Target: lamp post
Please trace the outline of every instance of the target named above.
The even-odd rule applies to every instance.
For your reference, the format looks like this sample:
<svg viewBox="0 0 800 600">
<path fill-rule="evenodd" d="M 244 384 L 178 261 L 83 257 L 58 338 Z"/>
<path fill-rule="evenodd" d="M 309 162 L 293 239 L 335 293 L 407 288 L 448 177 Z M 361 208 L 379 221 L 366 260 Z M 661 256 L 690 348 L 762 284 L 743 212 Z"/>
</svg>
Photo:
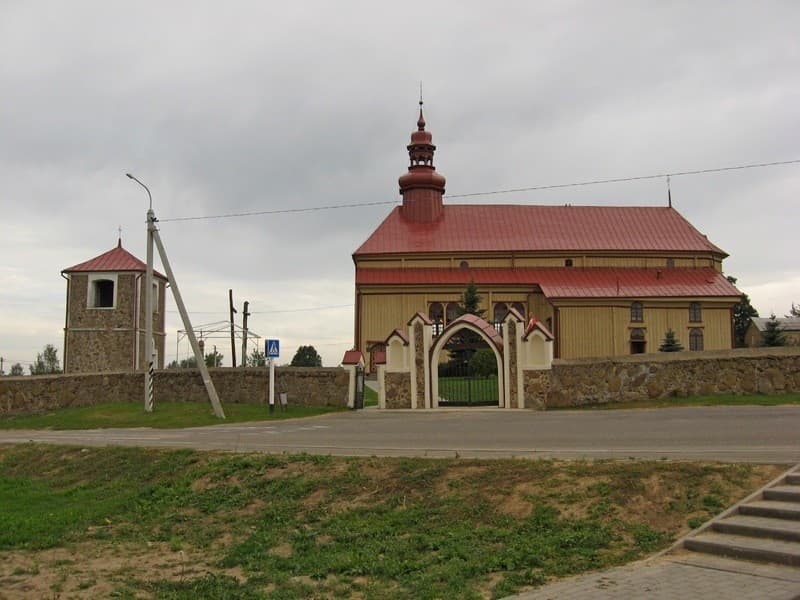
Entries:
<svg viewBox="0 0 800 600">
<path fill-rule="evenodd" d="M 145 352 L 146 360 L 145 383 L 145 412 L 152 412 L 154 400 L 153 378 L 154 370 L 153 360 L 154 356 L 153 337 L 153 260 L 153 231 L 155 227 L 155 216 L 152 207 L 152 196 L 149 188 L 132 174 L 126 173 L 127 177 L 141 185 L 147 192 L 149 200 L 149 208 L 147 214 L 147 257 L 145 291 Z"/>
</svg>

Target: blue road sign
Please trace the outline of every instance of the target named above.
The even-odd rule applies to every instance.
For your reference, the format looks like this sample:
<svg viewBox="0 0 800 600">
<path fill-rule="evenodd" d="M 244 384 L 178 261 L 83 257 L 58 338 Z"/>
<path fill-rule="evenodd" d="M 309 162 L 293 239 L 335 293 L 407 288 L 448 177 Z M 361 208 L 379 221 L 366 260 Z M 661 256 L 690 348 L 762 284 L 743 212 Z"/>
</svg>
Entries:
<svg viewBox="0 0 800 600">
<path fill-rule="evenodd" d="M 278 358 L 280 353 L 280 341 L 276 339 L 267 339 L 266 342 L 266 356 L 270 359 L 274 358 Z"/>
</svg>

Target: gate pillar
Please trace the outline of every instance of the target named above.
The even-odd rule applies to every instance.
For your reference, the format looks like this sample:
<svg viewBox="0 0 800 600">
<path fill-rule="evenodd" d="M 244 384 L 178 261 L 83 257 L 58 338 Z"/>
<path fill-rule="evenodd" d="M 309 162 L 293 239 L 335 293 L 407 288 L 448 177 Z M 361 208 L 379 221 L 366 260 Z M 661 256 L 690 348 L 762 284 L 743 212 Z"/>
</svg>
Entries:
<svg viewBox="0 0 800 600">
<path fill-rule="evenodd" d="M 524 408 L 524 395 L 522 363 L 520 354 L 524 327 L 524 320 L 517 310 L 512 308 L 503 319 L 501 326 L 503 334 L 503 349 L 504 359 L 503 364 L 504 378 L 507 383 L 504 389 L 504 402 L 500 405 L 509 408 Z"/>
<path fill-rule="evenodd" d="M 431 408 L 431 377 L 429 356 L 432 343 L 432 321 L 424 314 L 418 311 L 408 323 L 408 342 L 411 361 L 410 367 L 411 409 L 418 409 Z"/>
</svg>

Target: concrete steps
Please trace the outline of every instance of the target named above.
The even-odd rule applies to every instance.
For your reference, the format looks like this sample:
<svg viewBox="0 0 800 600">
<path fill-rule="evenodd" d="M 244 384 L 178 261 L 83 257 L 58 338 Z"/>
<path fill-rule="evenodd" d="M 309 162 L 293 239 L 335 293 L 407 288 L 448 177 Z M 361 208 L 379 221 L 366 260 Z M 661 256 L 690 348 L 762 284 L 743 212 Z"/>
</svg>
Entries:
<svg viewBox="0 0 800 600">
<path fill-rule="evenodd" d="M 800 472 L 797 467 L 742 503 L 713 520 L 697 532 L 684 540 L 683 547 L 687 550 L 719 556 L 800 567 Z"/>
</svg>

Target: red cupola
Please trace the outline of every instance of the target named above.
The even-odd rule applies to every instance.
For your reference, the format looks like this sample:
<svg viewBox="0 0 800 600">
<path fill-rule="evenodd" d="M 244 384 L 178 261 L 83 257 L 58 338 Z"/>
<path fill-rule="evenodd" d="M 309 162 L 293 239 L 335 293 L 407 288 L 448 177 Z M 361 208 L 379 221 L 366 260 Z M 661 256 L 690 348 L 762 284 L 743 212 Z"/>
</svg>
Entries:
<svg viewBox="0 0 800 600">
<path fill-rule="evenodd" d="M 425 122 L 422 109 L 422 100 L 420 100 L 420 107 L 419 118 L 417 123 L 418 129 L 411 134 L 411 142 L 407 147 L 410 159 L 410 165 L 406 174 L 402 175 L 399 179 L 400 192 L 403 197 L 401 212 L 402 216 L 409 221 L 425 223 L 433 222 L 439 219 L 443 211 L 443 196 L 445 189 L 445 177 L 436 172 L 433 162 L 434 154 L 436 147 L 432 142 L 432 134 L 425 130 Z"/>
</svg>

